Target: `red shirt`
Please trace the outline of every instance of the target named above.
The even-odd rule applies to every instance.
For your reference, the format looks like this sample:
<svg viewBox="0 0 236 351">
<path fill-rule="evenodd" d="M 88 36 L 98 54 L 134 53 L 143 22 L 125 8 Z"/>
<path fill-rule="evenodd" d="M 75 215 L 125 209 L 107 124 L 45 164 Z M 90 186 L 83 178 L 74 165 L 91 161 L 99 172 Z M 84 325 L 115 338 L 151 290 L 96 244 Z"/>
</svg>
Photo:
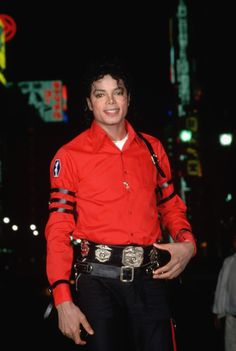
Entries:
<svg viewBox="0 0 236 351">
<path fill-rule="evenodd" d="M 46 228 L 47 250 L 47 273 L 50 284 L 61 279 L 70 279 L 73 257 L 73 250 L 70 239 L 71 232 L 74 238 L 82 238 L 102 244 L 114 244 L 127 245 L 131 244 L 150 245 L 157 241 L 161 237 L 160 218 L 162 223 L 168 230 L 174 241 L 195 240 L 190 232 L 180 233 L 183 228 L 191 230 L 191 227 L 186 217 L 186 206 L 179 196 L 175 194 L 171 180 L 171 172 L 167 155 L 158 139 L 147 134 L 143 134 L 151 143 L 166 177 L 161 177 L 153 163 L 148 148 L 135 132 L 130 124 L 126 120 L 126 128 L 128 132 L 128 139 L 121 151 L 97 123 L 93 122 L 91 128 L 87 130 L 59 149 L 51 163 L 51 199 L 49 207 L 50 213 Z M 55 304 L 71 299 L 70 289 L 67 284 L 60 284 L 53 291 Z M 157 206 L 157 200 L 155 190 L 158 184 L 160 188 L 159 195 L 160 205 Z M 77 212 L 77 222 L 73 217 Z"/>
</svg>

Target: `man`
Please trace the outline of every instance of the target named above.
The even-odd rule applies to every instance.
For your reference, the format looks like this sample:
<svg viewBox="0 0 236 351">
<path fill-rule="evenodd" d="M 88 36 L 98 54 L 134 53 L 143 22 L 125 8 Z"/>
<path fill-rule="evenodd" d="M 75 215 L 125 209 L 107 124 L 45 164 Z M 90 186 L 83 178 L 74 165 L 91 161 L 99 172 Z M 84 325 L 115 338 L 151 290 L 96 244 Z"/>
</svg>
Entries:
<svg viewBox="0 0 236 351">
<path fill-rule="evenodd" d="M 213 305 L 214 322 L 216 329 L 220 329 L 224 326 L 224 337 L 225 351 L 236 351 L 236 234 L 234 231 L 231 239 L 232 243 L 233 253 L 225 258 L 222 266 L 218 276 Z M 222 324 L 223 320 L 225 322 Z"/>
<path fill-rule="evenodd" d="M 87 344 L 88 350 L 123 350 L 126 346 L 130 350 L 156 350 L 167 351 L 174 350 L 173 327 L 166 289 L 166 280 L 175 278 L 180 274 L 196 251 L 195 241 L 186 214 L 186 206 L 174 190 L 168 158 L 159 139 L 146 134 L 137 134 L 126 118 L 131 100 L 129 80 L 125 70 L 115 62 L 105 62 L 93 66 L 87 76 L 85 85 L 87 106 L 93 115 L 92 125 L 70 142 L 60 148 L 51 162 L 51 187 L 50 215 L 46 228 L 47 250 L 47 272 L 58 315 L 60 331 L 79 345 Z M 79 253 L 75 258 L 77 273 L 77 302 L 73 303 L 69 283 L 73 261 L 73 243 L 78 244 Z M 163 244 L 159 243 L 162 235 L 161 226 L 168 230 L 174 242 Z M 165 265 L 158 261 L 163 249 L 170 254 L 170 260 Z M 157 156 L 155 168 L 148 148 L 143 138 L 147 139 Z M 85 338 L 80 330 L 88 334 Z"/>
</svg>

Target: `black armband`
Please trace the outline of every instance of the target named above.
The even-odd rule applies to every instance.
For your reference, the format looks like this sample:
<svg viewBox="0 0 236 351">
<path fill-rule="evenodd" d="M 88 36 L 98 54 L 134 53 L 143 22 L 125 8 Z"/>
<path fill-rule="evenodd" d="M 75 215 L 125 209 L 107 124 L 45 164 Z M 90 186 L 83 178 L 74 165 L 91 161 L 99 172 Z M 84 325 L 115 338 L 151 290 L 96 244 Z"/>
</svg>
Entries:
<svg viewBox="0 0 236 351">
<path fill-rule="evenodd" d="M 51 294 L 53 290 L 53 289 L 60 284 L 66 284 L 70 285 L 70 281 L 69 280 L 61 279 L 56 281 L 48 288 L 48 289 Z"/>
</svg>

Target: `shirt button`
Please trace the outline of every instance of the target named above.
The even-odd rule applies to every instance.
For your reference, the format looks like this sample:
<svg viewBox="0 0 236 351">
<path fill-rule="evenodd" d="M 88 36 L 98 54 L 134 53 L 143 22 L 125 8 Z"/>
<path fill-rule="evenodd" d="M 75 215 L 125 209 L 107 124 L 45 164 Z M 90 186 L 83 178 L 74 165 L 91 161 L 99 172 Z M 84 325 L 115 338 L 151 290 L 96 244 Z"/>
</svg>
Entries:
<svg viewBox="0 0 236 351">
<path fill-rule="evenodd" d="M 124 181 L 123 180 L 123 184 L 127 190 L 129 189 L 129 185 L 128 182 Z"/>
<path fill-rule="evenodd" d="M 129 234 L 132 236 L 135 234 L 131 233 Z"/>
<path fill-rule="evenodd" d="M 130 210 L 127 212 L 131 215 L 132 215 L 132 211 Z"/>
</svg>

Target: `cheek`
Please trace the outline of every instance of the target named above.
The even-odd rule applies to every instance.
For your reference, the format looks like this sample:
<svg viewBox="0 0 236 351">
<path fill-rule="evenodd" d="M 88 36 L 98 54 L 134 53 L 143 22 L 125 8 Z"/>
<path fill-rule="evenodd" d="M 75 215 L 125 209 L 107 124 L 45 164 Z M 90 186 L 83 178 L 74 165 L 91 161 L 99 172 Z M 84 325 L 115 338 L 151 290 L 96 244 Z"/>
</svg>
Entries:
<svg viewBox="0 0 236 351">
<path fill-rule="evenodd" d="M 94 102 L 92 105 L 93 109 L 100 109 L 102 104 L 98 102 Z"/>
<path fill-rule="evenodd" d="M 124 102 L 126 103 L 123 103 L 122 108 L 124 112 L 127 112 L 128 110 L 128 106 L 129 106 L 128 102 Z"/>
<path fill-rule="evenodd" d="M 97 101 L 91 105 L 92 111 L 95 112 L 101 112 L 103 109 L 103 104 L 99 101 L 98 103 Z"/>
</svg>

